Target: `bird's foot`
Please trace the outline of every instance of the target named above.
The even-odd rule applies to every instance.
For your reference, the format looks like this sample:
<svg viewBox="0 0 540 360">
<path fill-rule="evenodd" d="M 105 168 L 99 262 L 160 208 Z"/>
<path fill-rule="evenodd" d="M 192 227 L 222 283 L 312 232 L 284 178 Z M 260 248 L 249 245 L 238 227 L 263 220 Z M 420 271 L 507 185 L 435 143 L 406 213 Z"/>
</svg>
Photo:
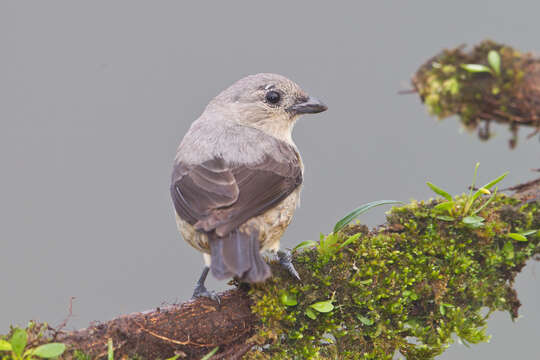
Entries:
<svg viewBox="0 0 540 360">
<path fill-rule="evenodd" d="M 193 299 L 204 297 L 208 298 L 215 301 L 219 304 L 220 302 L 220 298 L 215 291 L 208 291 L 204 285 L 197 285 L 193 293 L 192 298 Z"/>
<path fill-rule="evenodd" d="M 295 278 L 300 281 L 301 281 L 301 279 L 299 275 L 292 262 L 292 256 L 290 252 L 279 250 L 277 253 L 278 258 L 281 265 L 282 266 Z"/>
</svg>

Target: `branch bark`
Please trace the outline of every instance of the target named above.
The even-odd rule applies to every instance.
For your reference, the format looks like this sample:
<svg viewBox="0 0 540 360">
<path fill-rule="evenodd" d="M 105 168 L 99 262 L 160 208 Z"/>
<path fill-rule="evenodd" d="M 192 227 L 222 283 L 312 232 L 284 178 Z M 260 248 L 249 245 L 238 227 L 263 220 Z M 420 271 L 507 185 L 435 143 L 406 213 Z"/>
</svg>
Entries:
<svg viewBox="0 0 540 360">
<path fill-rule="evenodd" d="M 53 340 L 65 343 L 69 348 L 81 351 L 93 358 L 104 358 L 107 354 L 108 339 L 112 339 L 116 359 L 136 355 L 148 359 L 167 358 L 178 354 L 179 358 L 194 359 L 199 358 L 219 345 L 222 355 L 225 351 L 231 355 L 246 350 L 246 344 L 254 332 L 254 327 L 257 321 L 250 309 L 251 302 L 245 291 L 236 289 L 227 291 L 221 294 L 221 303 L 219 304 L 209 299 L 202 298 L 176 305 L 172 305 L 143 312 L 124 315 L 104 323 L 96 324 L 84 329 L 72 332 L 57 332 Z M 73 352 L 65 353 L 65 358 L 73 358 Z M 220 355 L 212 358 L 219 359 Z"/>
</svg>

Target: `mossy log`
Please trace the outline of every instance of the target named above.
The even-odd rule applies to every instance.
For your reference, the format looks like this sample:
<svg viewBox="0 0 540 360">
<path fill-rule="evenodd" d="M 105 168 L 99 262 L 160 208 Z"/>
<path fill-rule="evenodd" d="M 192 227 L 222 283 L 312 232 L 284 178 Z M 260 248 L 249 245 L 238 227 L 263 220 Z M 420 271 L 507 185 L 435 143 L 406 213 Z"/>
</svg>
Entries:
<svg viewBox="0 0 540 360">
<path fill-rule="evenodd" d="M 75 332 L 52 331 L 54 340 L 69 345 L 64 358 L 90 359 L 107 357 L 107 341 L 112 340 L 116 358 L 166 359 L 176 355 L 180 359 L 198 359 L 218 346 L 220 351 L 210 359 L 390 359 L 397 351 L 408 359 L 433 359 L 451 343 L 453 334 L 469 344 L 488 340 L 485 331 L 487 317 L 494 311 L 507 311 L 513 320 L 517 317 L 520 304 L 513 286 L 514 279 L 527 261 L 540 253 L 540 234 L 531 230 L 540 229 L 540 179 L 514 187 L 516 192 L 513 196 L 497 195 L 488 203 L 488 196 L 478 199 L 478 207 L 486 204 L 477 214 L 486 219 L 481 225 L 467 224 L 460 216 L 451 220 L 445 216 L 439 200 L 416 202 L 390 210 L 385 225 L 369 231 L 364 225 L 351 225 L 337 233 L 325 236 L 313 247 L 295 251 L 294 263 L 303 281 L 299 282 L 278 266 L 273 266 L 274 277 L 264 284 L 254 286 L 248 291 L 240 287 L 221 294 L 221 304 L 205 299 L 128 315 Z M 458 207 L 463 206 L 466 196 L 462 195 L 453 200 Z"/>
<path fill-rule="evenodd" d="M 522 53 L 508 46 L 485 40 L 468 52 L 464 52 L 464 46 L 445 50 L 430 59 L 418 69 L 412 79 L 412 84 L 431 114 L 435 115 L 440 119 L 457 114 L 467 129 L 473 130 L 478 128 L 478 136 L 485 141 L 490 137 L 489 125 L 491 121 L 510 125 L 513 136 L 510 141 L 510 146 L 515 147 L 517 140 L 517 130 L 520 125 L 529 126 L 535 129 L 529 136 L 536 134 L 540 129 L 540 59 L 529 53 Z M 495 64 L 488 59 L 490 52 L 495 52 L 493 60 Z"/>
</svg>

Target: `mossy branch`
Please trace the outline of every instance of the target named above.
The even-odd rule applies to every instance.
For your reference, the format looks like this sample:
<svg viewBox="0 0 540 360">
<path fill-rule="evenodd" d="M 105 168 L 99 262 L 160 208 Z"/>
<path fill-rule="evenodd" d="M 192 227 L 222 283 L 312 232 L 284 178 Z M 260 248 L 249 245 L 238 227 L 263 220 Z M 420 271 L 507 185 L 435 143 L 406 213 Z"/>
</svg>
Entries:
<svg viewBox="0 0 540 360">
<path fill-rule="evenodd" d="M 262 337 L 275 339 L 268 348 L 256 350 L 246 358 L 253 359 L 320 359 L 392 359 L 396 351 L 408 359 L 431 359 L 442 353 L 452 341 L 452 333 L 466 343 L 476 343 L 488 340 L 485 330 L 487 317 L 494 311 L 508 311 L 513 319 L 517 317 L 520 303 L 512 286 L 514 278 L 531 256 L 540 252 L 540 237 L 537 232 L 525 239 L 516 240 L 509 235 L 540 228 L 540 213 L 536 202 L 525 204 L 511 197 L 498 195 L 480 213 L 485 220 L 482 226 L 465 224 L 460 218 L 447 221 L 436 208 L 437 201 L 412 203 L 406 206 L 392 209 L 385 225 L 369 233 L 364 226 L 351 226 L 341 233 L 334 252 L 326 255 L 317 248 L 296 255 L 297 267 L 304 282 L 299 284 L 287 278 L 285 274 L 274 278 L 267 284 L 255 288 L 250 292 L 256 300 L 253 310 L 263 319 L 259 333 Z M 312 312 L 312 304 L 331 299 L 334 309 L 329 313 Z M 358 232 L 362 234 L 356 241 L 339 250 L 339 245 Z M 281 297 L 296 299 L 288 307 Z M 454 198 L 454 202 L 465 202 L 466 196 Z"/>
<path fill-rule="evenodd" d="M 509 124 L 514 136 L 509 143 L 512 148 L 516 145 L 517 129 L 518 125 L 532 126 L 536 129 L 531 135 L 537 134 L 540 129 L 540 60 L 529 53 L 522 53 L 508 46 L 485 40 L 468 52 L 464 51 L 462 46 L 444 51 L 430 59 L 418 69 L 412 79 L 412 84 L 431 114 L 435 115 L 440 119 L 457 114 L 465 127 L 472 130 L 478 128 L 478 136 L 486 141 L 490 136 L 489 125 L 490 121 Z M 483 122 L 484 126 L 478 127 Z"/>
<path fill-rule="evenodd" d="M 277 265 L 273 266 L 274 277 L 264 284 L 254 286 L 247 292 L 239 288 L 223 294 L 221 306 L 207 299 L 201 299 L 183 304 L 125 316 L 75 332 L 53 334 L 54 340 L 64 342 L 69 348 L 64 357 L 81 359 L 106 357 L 108 339 L 112 339 L 116 357 L 167 358 L 177 354 L 177 358 L 198 359 L 219 345 L 219 352 L 210 359 L 353 359 L 391 359 L 397 351 L 407 359 L 432 359 L 443 352 L 451 342 L 453 333 L 466 343 L 487 341 L 486 320 L 493 311 L 507 311 L 513 319 L 517 317 L 520 304 L 512 282 L 528 260 L 540 253 L 540 234 L 531 230 L 540 229 L 540 180 L 515 187 L 517 196 L 496 195 L 478 214 L 484 219 L 482 226 L 468 224 L 456 215 L 452 221 L 441 215 L 441 201 L 416 202 L 392 209 L 388 214 L 386 224 L 370 231 L 363 225 L 351 225 L 336 233 L 325 236 L 314 247 L 295 252 L 294 262 L 303 282 L 298 282 Z M 453 198 L 454 206 L 462 208 L 468 197 L 464 195 Z M 480 208 L 490 197 L 485 196 L 477 200 Z"/>
</svg>

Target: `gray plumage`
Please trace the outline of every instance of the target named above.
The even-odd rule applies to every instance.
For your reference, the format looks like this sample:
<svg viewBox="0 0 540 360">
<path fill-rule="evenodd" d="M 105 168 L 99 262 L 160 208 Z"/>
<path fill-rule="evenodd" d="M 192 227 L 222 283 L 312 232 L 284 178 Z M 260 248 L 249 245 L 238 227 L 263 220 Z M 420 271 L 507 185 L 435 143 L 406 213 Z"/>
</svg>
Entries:
<svg viewBox="0 0 540 360">
<path fill-rule="evenodd" d="M 280 237 L 287 226 L 298 203 L 303 170 L 301 159 L 291 136 L 292 129 L 297 117 L 303 113 L 324 111 L 326 107 L 315 99 L 309 97 L 297 84 L 282 76 L 274 74 L 257 74 L 241 79 L 220 94 L 210 102 L 201 116 L 194 122 L 178 148 L 172 176 L 171 194 L 176 212 L 178 227 L 186 241 L 199 250 L 210 255 L 212 274 L 219 279 L 235 277 L 248 282 L 262 282 L 271 275 L 270 269 L 259 253 L 267 249 L 278 250 Z"/>
</svg>

